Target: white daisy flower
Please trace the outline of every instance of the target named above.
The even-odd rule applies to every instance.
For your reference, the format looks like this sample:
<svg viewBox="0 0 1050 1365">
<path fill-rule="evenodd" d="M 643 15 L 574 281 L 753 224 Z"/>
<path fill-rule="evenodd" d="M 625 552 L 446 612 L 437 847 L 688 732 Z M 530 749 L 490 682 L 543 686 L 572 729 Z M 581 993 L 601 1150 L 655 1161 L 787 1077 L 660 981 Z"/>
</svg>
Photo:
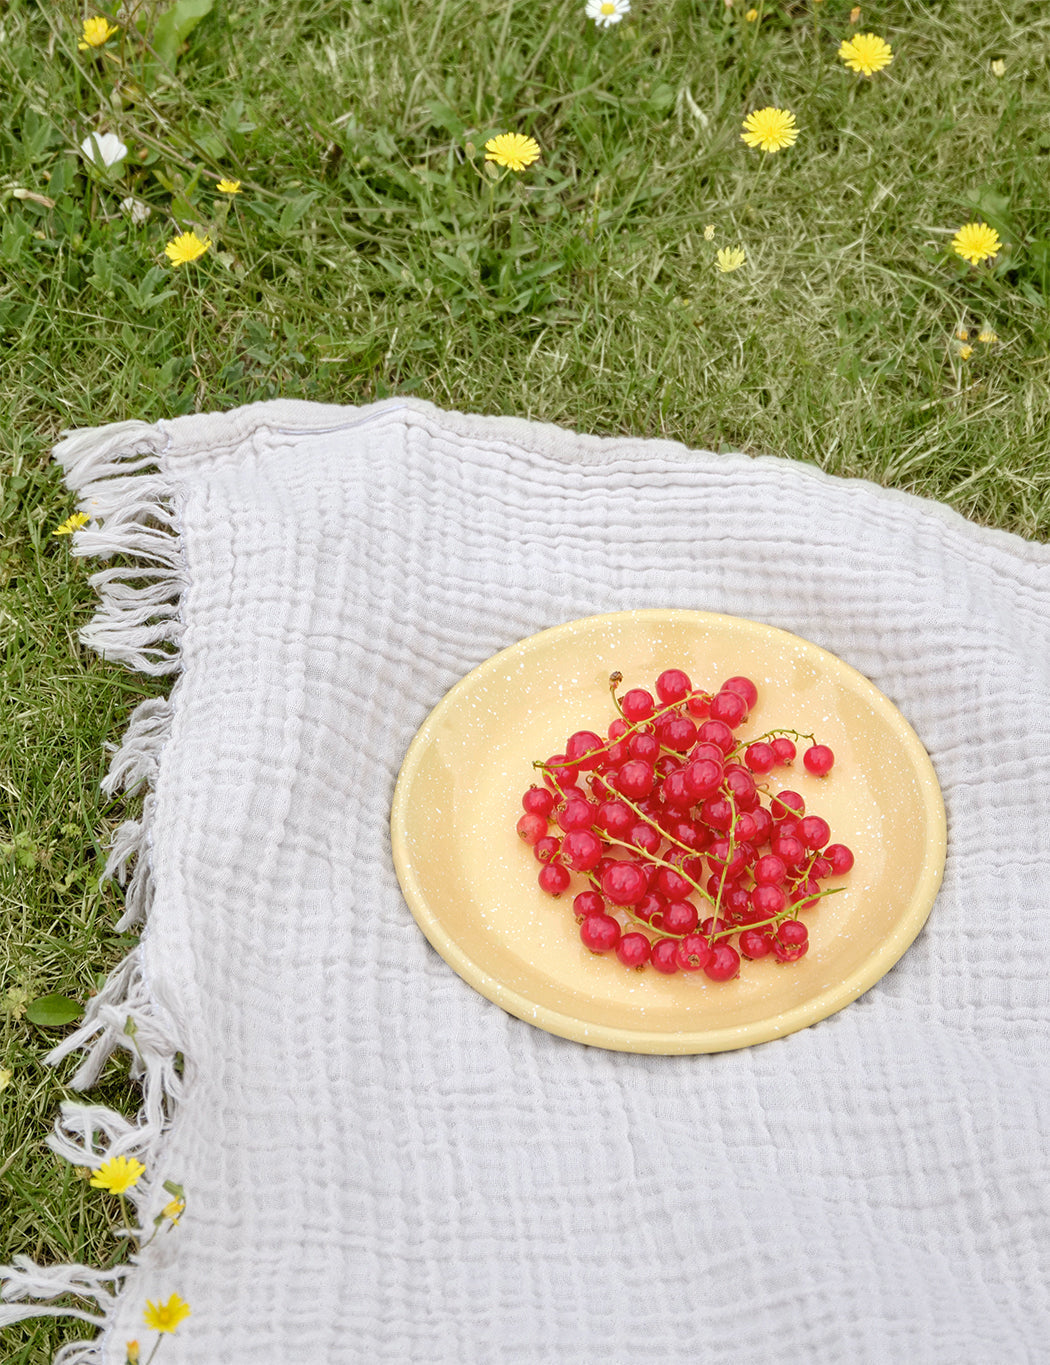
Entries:
<svg viewBox="0 0 1050 1365">
<path fill-rule="evenodd" d="M 128 196 L 121 201 L 120 206 L 121 210 L 129 216 L 133 224 L 140 224 L 150 217 L 151 211 L 150 206 L 132 196 Z"/>
<path fill-rule="evenodd" d="M 593 18 L 599 27 L 608 27 L 621 21 L 624 15 L 630 11 L 630 0 L 587 0 L 586 11 L 587 17 Z"/>
<path fill-rule="evenodd" d="M 80 149 L 88 160 L 107 167 L 111 167 L 122 161 L 128 154 L 128 147 L 113 133 L 100 134 L 92 131 L 80 145 Z"/>
</svg>

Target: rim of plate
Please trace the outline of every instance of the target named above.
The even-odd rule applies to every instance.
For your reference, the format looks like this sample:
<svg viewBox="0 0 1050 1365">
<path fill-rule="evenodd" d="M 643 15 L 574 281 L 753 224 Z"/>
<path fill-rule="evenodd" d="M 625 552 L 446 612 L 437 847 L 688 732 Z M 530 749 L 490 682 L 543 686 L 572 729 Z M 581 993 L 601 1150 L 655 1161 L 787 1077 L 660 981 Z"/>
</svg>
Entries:
<svg viewBox="0 0 1050 1365">
<path fill-rule="evenodd" d="M 749 618 L 682 608 L 640 608 L 589 615 L 546 628 L 497 651 L 458 680 L 432 708 L 410 742 L 396 780 L 390 819 L 391 845 L 396 874 L 409 909 L 428 941 L 461 978 L 485 997 L 518 1018 L 561 1037 L 592 1046 L 644 1054 L 677 1055 L 724 1051 L 759 1044 L 801 1030 L 841 1010 L 878 982 L 900 960 L 929 917 L 942 880 L 947 850 L 946 814 L 939 782 L 931 759 L 913 727 L 891 701 L 860 670 L 801 635 Z M 507 656 L 535 651 L 554 639 L 627 618 L 655 621 L 677 618 L 709 625 L 719 624 L 787 637 L 826 662 L 826 666 L 852 679 L 879 713 L 901 737 L 909 759 L 917 770 L 925 769 L 932 781 L 924 786 L 931 828 L 914 894 L 887 937 L 856 971 L 803 1003 L 745 1026 L 676 1032 L 655 1032 L 590 1023 L 540 1004 L 494 978 L 464 951 L 433 912 L 406 851 L 404 829 L 410 790 L 433 730 L 461 696 L 500 668 Z"/>
</svg>

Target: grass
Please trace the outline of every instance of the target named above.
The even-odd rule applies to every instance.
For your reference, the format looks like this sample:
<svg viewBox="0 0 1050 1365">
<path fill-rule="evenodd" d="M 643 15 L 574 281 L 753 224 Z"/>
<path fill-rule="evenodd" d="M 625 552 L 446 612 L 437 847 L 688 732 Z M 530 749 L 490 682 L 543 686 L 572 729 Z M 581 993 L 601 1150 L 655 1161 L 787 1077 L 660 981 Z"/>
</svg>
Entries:
<svg viewBox="0 0 1050 1365">
<path fill-rule="evenodd" d="M 111 1262 L 113 1209 L 44 1144 L 76 1060 L 50 1071 L 40 1059 L 66 1031 L 29 1024 L 24 1003 L 54 991 L 83 1002 L 135 940 L 113 934 L 122 893 L 97 879 L 109 834 L 142 800 L 104 802 L 97 787 L 134 704 L 170 686 L 97 660 L 75 638 L 95 609 L 90 570 L 52 530 L 75 509 L 48 454 L 61 429 L 223 408 L 278 396 L 354 404 L 407 392 L 459 410 L 512 413 L 603 434 L 662 436 L 696 447 L 781 455 L 943 501 L 974 521 L 1045 541 L 1050 533 L 1050 200 L 1050 16 L 1037 0 L 866 4 L 859 28 L 889 40 L 895 60 L 869 81 L 846 70 L 836 50 L 852 32 L 848 0 L 764 3 L 751 23 L 741 0 L 639 0 L 623 24 L 601 31 L 583 15 L 583 0 L 538 7 L 493 0 L 222 0 L 180 41 L 170 0 L 138 6 L 150 47 L 126 29 L 99 51 L 80 52 L 81 5 L 8 0 L 0 20 L 0 77 L 8 115 L 0 132 L 0 322 L 4 404 L 0 419 L 0 556 L 3 724 L 0 728 L 1 1064 L 13 1077 L 0 1096 L 0 1260 Z M 47 1361 L 60 1342 L 94 1330 L 70 1320 L 28 1322 L 0 1331 L 0 1349 L 12 1365 Z M 795 147 L 766 155 L 739 139 L 744 114 L 769 104 L 794 111 L 800 131 Z M 536 137 L 543 155 L 529 170 L 491 181 L 483 171 L 484 140 L 509 129 Z M 949 249 L 956 229 L 978 219 L 995 226 L 1005 246 L 991 263 L 971 268 Z M 78 146 L 90 130 L 115 132 L 130 150 L 114 176 L 88 166 Z M 134 1114 L 138 1101 L 118 1054 L 90 1098 Z M 188 228 L 212 239 L 200 260 L 173 269 L 163 245 Z M 745 249 L 745 266 L 721 275 L 713 258 L 726 245 Z M 119 206 L 128 195 L 151 210 L 139 223 Z M 216 193 L 221 175 L 242 180 L 239 196 Z"/>
</svg>

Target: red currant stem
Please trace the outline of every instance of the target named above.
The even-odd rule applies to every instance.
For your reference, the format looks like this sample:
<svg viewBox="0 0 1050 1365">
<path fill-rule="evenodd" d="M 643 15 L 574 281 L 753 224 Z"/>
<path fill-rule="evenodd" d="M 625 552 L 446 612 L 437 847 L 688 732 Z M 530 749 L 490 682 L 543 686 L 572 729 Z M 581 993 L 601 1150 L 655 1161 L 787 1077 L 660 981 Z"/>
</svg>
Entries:
<svg viewBox="0 0 1050 1365">
<path fill-rule="evenodd" d="M 662 715 L 680 705 L 682 702 L 672 702 L 656 710 L 649 716 L 631 724 L 617 740 L 609 739 L 600 748 L 592 750 L 575 759 L 566 759 L 557 767 L 570 768 L 581 763 L 585 760 L 593 760 L 596 756 L 606 752 L 615 744 L 625 741 L 644 726 L 653 723 Z M 552 771 L 545 760 L 533 760 L 533 767 L 545 772 Z M 695 691 L 689 696 L 702 696 L 710 700 L 712 695 Z M 619 701 L 614 694 L 613 699 L 622 718 L 622 712 Z"/>
<path fill-rule="evenodd" d="M 623 680 L 623 676 L 621 672 L 617 670 L 610 675 L 609 682 L 609 687 L 613 703 L 616 708 L 619 715 L 623 718 L 622 704 L 616 694 L 616 690 Z"/>
<path fill-rule="evenodd" d="M 779 728 L 768 731 L 757 737 L 740 740 L 727 757 L 727 761 L 734 758 L 742 751 L 754 744 L 759 743 L 778 736 L 792 736 L 797 740 L 807 739 L 814 743 L 816 742 L 813 734 L 805 734 L 789 729 Z"/>
<path fill-rule="evenodd" d="M 616 792 L 615 800 L 624 802 L 638 817 L 641 821 L 649 825 L 659 833 L 662 838 L 675 845 L 690 855 L 696 852 L 664 830 L 655 820 L 648 816 L 636 805 L 629 799 Z M 605 834 L 594 825 L 592 829 L 597 830 L 601 834 Z"/>
<path fill-rule="evenodd" d="M 729 866 L 732 861 L 735 845 L 735 832 L 737 817 L 735 798 L 728 785 L 723 788 L 732 810 L 732 818 L 729 830 L 729 848 L 728 855 L 723 865 L 717 895 L 714 901 L 715 913 L 712 917 L 711 931 L 707 936 L 709 945 L 713 945 L 713 935 L 721 906 Z"/>
<path fill-rule="evenodd" d="M 681 867 L 653 855 L 646 853 L 644 855 L 646 861 L 658 866 L 668 868 L 682 876 L 691 886 L 709 902 L 714 903 L 704 888 L 692 879 Z M 606 831 L 600 830 L 598 826 L 592 826 L 593 830 L 603 836 L 610 843 L 630 850 L 635 853 L 644 852 L 636 846 L 610 836 Z"/>
<path fill-rule="evenodd" d="M 794 905 L 790 905 L 780 912 L 764 920 L 751 922 L 744 925 L 737 925 L 716 933 L 710 938 L 709 942 L 736 934 L 753 928 L 757 929 L 767 925 L 777 925 L 786 920 L 794 918 L 798 907 Z M 843 887 L 824 889 L 806 901 L 833 894 L 847 889 Z"/>
</svg>

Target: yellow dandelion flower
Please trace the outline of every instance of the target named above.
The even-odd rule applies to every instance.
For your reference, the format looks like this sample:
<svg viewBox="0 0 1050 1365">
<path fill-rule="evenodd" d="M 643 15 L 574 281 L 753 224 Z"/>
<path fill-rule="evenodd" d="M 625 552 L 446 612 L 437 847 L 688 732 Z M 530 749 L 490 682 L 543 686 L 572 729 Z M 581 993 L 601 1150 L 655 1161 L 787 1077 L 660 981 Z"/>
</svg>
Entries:
<svg viewBox="0 0 1050 1365">
<path fill-rule="evenodd" d="M 744 263 L 746 258 L 744 250 L 740 248 L 723 248 L 718 251 L 716 257 L 717 270 L 722 273 L 728 273 L 741 267 Z"/>
<path fill-rule="evenodd" d="M 185 1201 L 180 1199 L 173 1199 L 163 1209 L 163 1215 L 171 1220 L 174 1225 L 178 1225 L 179 1219 L 185 1210 Z"/>
<path fill-rule="evenodd" d="M 52 535 L 66 535 L 71 534 L 85 524 L 91 519 L 87 513 L 80 512 L 72 515 L 58 527 L 53 531 Z"/>
<path fill-rule="evenodd" d="M 523 170 L 540 156 L 540 147 L 534 139 L 517 133 L 503 133 L 485 142 L 486 157 L 485 162 L 491 161 L 517 172 Z"/>
<path fill-rule="evenodd" d="M 798 135 L 793 113 L 773 107 L 768 107 L 748 115 L 743 126 L 745 131 L 740 135 L 749 147 L 758 147 L 767 152 L 777 151 L 794 143 Z"/>
<path fill-rule="evenodd" d="M 206 236 L 202 241 L 192 230 L 179 235 L 166 245 L 165 252 L 174 266 L 195 260 L 205 253 L 212 243 Z"/>
<path fill-rule="evenodd" d="M 219 192 L 230 195 L 235 195 L 240 193 L 241 182 L 238 180 L 229 180 L 224 178 L 218 181 L 216 188 Z"/>
<path fill-rule="evenodd" d="M 108 1190 L 114 1193 L 121 1194 L 135 1184 L 146 1169 L 138 1160 L 121 1155 L 102 1162 L 89 1184 L 94 1187 Z"/>
<path fill-rule="evenodd" d="M 745 20 L 748 22 L 755 22 L 758 18 L 758 10 L 754 8 L 749 9 L 745 15 Z"/>
<path fill-rule="evenodd" d="M 704 239 L 709 241 L 714 239 L 715 234 L 715 226 L 712 224 L 708 224 L 704 229 Z"/>
<path fill-rule="evenodd" d="M 956 335 L 957 339 L 966 342 L 969 337 L 969 329 L 961 326 L 957 330 Z"/>
<path fill-rule="evenodd" d="M 111 36 L 119 31 L 117 26 L 111 26 L 106 18 L 101 16 L 98 16 L 83 20 L 83 28 L 82 39 L 78 44 L 78 50 L 101 47 Z"/>
<path fill-rule="evenodd" d="M 861 6 L 854 6 L 851 10 L 849 18 L 850 25 L 855 25 L 859 23 L 861 16 Z"/>
<path fill-rule="evenodd" d="M 876 34 L 857 34 L 851 40 L 841 42 L 838 54 L 850 69 L 865 76 L 869 76 L 881 70 L 891 62 L 893 57 L 891 46 Z"/>
<path fill-rule="evenodd" d="M 996 230 L 983 222 L 967 224 L 958 230 L 952 240 L 952 247 L 954 251 L 975 266 L 981 261 L 995 256 L 1002 246 Z"/>
<path fill-rule="evenodd" d="M 147 1326 L 156 1331 L 174 1333 L 179 1323 L 192 1313 L 189 1305 L 177 1294 L 173 1294 L 165 1304 L 158 1304 L 148 1301 L 144 1315 Z"/>
<path fill-rule="evenodd" d="M 126 1342 L 126 1358 L 125 1365 L 139 1365 L 140 1359 L 140 1350 L 138 1340 L 131 1340 Z"/>
<path fill-rule="evenodd" d="M 979 333 L 977 338 L 979 342 L 988 345 L 997 342 L 999 339 L 996 333 L 991 328 L 983 328 Z"/>
<path fill-rule="evenodd" d="M 964 360 L 968 359 L 973 353 L 973 348 L 967 344 L 959 347 L 958 352 L 959 357 Z"/>
<path fill-rule="evenodd" d="M 0 1068 L 0 1090 L 3 1090 L 11 1082 L 14 1072 L 10 1069 L 4 1068 Z"/>
<path fill-rule="evenodd" d="M 992 61 L 990 67 L 992 74 L 1000 79 L 1005 73 L 1006 68 L 1005 63 L 1002 59 L 997 59 Z"/>
</svg>

